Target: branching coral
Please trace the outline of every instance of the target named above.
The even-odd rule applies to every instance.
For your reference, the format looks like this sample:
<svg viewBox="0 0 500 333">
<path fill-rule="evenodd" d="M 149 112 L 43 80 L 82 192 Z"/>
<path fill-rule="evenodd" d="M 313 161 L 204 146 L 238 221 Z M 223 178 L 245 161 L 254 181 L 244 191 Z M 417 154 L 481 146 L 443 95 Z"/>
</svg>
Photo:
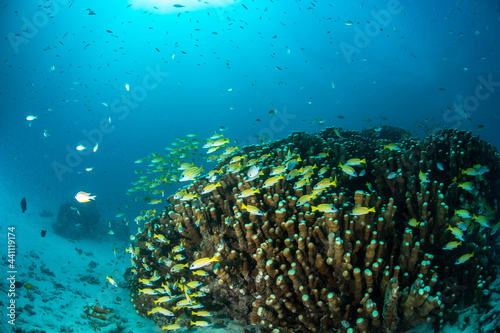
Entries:
<svg viewBox="0 0 500 333">
<path fill-rule="evenodd" d="M 138 251 L 132 256 L 135 271 L 132 298 L 138 312 L 144 316 L 166 292 L 161 286 L 169 281 L 191 282 L 193 275 L 188 269 L 173 270 L 175 246 L 183 245 L 187 264 L 201 258 L 216 257 L 218 261 L 209 275 L 200 279 L 208 296 L 202 302 L 206 308 L 220 309 L 223 304 L 225 313 L 254 324 L 262 324 L 261 331 L 284 331 L 322 332 L 352 328 L 359 332 L 396 332 L 433 319 L 437 331 L 456 309 L 448 301 L 452 296 L 470 302 L 481 299 L 476 291 L 486 289 L 495 273 L 496 258 L 491 250 L 494 236 L 486 235 L 474 220 L 456 215 L 455 211 L 464 210 L 493 219 L 499 184 L 493 180 L 499 169 L 499 158 L 491 146 L 467 132 L 444 130 L 428 138 L 416 140 L 397 129 L 384 127 L 382 131 L 346 132 L 340 134 L 331 129 L 312 135 L 293 133 L 289 138 L 265 145 L 246 147 L 234 154 L 241 156 L 239 166 L 231 165 L 229 157 L 218 165 L 220 186 L 210 193 L 201 194 L 209 182 L 202 177 L 184 188 L 185 193 L 196 194 L 195 200 L 170 197 L 166 213 L 160 218 L 147 223 L 143 232 L 136 236 Z M 450 231 L 460 227 L 464 234 L 462 245 L 450 251 L 442 249 L 457 236 Z M 153 272 L 163 278 L 152 282 L 153 293 L 138 292 L 140 279 L 152 280 Z M 446 282 L 452 277 L 469 287 L 458 295 Z M 263 175 L 248 180 L 247 169 L 256 160 Z M 475 194 L 469 193 L 457 185 L 473 181 Z M 165 307 L 173 310 L 177 316 L 191 306 L 175 308 L 167 303 Z M 163 243 L 150 235 L 162 233 L 169 243 Z M 460 256 L 473 252 L 473 256 L 458 265 Z M 480 176 L 468 168 L 482 168 Z"/>
</svg>

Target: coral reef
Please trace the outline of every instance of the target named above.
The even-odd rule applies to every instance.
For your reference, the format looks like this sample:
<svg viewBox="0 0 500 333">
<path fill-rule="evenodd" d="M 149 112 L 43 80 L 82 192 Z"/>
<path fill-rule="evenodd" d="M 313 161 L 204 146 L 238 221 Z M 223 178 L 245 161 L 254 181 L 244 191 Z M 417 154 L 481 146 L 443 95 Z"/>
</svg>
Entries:
<svg viewBox="0 0 500 333">
<path fill-rule="evenodd" d="M 79 274 L 78 277 L 78 281 L 84 282 L 95 285 L 99 285 L 101 282 L 98 278 L 94 276 L 89 274 L 85 275 Z"/>
<path fill-rule="evenodd" d="M 432 322 L 436 331 L 441 331 L 445 322 L 455 321 L 460 305 L 486 302 L 488 293 L 484 293 L 496 275 L 498 259 L 494 251 L 498 217 L 497 201 L 500 188 L 498 153 L 488 144 L 469 132 L 446 129 L 426 138 L 414 139 L 402 130 L 387 126 L 380 129 L 369 129 L 358 132 L 329 128 L 317 134 L 293 133 L 286 139 L 256 146 L 247 146 L 220 160 L 216 180 L 219 186 L 204 192 L 210 182 L 202 176 L 169 198 L 166 213 L 146 223 L 130 249 L 133 275 L 130 282 L 132 300 L 138 313 L 153 318 L 159 325 L 168 325 L 181 316 L 191 315 L 190 307 L 201 304 L 208 310 L 226 314 L 247 323 L 260 324 L 262 332 L 329 332 L 336 328 L 339 332 L 401 332 L 421 322 Z M 213 256 L 217 259 L 206 276 L 195 276 L 193 271 L 178 265 Z M 174 299 L 187 298 L 186 283 L 199 280 L 205 296 L 180 305 Z M 173 318 L 150 312 L 159 305 L 174 312 Z M 247 173 L 252 165 L 263 173 L 252 179 Z M 182 252 L 183 260 L 173 257 Z M 170 295 L 165 301 L 158 300 L 165 295 Z"/>
<path fill-rule="evenodd" d="M 39 216 L 46 218 L 53 217 L 53 213 L 45 209 L 43 211 L 39 213 Z"/>
<path fill-rule="evenodd" d="M 96 235 L 105 233 L 104 229 L 100 225 L 100 215 L 94 202 L 85 203 L 73 202 L 68 202 L 61 205 L 58 213 L 57 220 L 53 222 L 52 226 L 57 235 L 70 239 L 95 238 Z"/>
<path fill-rule="evenodd" d="M 83 316 L 89 320 L 89 324 L 92 328 L 93 331 L 100 332 L 116 333 L 124 331 L 123 330 L 124 319 L 119 316 L 113 312 L 109 307 L 102 306 L 96 301 L 95 303 L 86 305 L 84 307 L 84 312 Z"/>
<path fill-rule="evenodd" d="M 19 333 L 47 333 L 47 331 L 43 330 L 34 329 L 24 330 L 23 328 L 17 327 L 13 327 L 12 330 L 12 332 Z"/>
<path fill-rule="evenodd" d="M 93 318 L 96 318 L 104 321 L 108 319 L 111 315 L 111 311 L 107 308 L 102 306 L 97 302 L 95 304 L 91 304 L 84 307 L 84 313 Z"/>
</svg>

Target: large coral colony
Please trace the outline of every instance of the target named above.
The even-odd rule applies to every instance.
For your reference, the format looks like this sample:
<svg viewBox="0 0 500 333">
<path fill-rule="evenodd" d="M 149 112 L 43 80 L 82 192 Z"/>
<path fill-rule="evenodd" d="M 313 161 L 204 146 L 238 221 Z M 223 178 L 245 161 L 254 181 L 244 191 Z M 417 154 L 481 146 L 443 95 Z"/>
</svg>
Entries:
<svg viewBox="0 0 500 333">
<path fill-rule="evenodd" d="M 132 256 L 131 294 L 137 313 L 151 318 L 166 330 L 195 326 L 223 325 L 225 321 L 207 317 L 235 318 L 244 323 L 257 325 L 262 332 L 401 332 L 421 322 L 431 323 L 437 332 L 447 323 L 457 321 L 459 307 L 487 302 L 489 294 L 488 287 L 496 275 L 498 261 L 495 252 L 498 224 L 497 202 L 500 192 L 498 176 L 499 156 L 494 147 L 468 132 L 451 129 L 444 129 L 426 138 L 414 139 L 403 130 L 386 126 L 381 129 L 366 129 L 359 132 L 328 128 L 316 134 L 294 133 L 283 140 L 235 149 L 227 146 L 229 140 L 216 137 L 204 146 L 220 153 L 217 167 L 203 177 L 201 168 L 185 165 L 179 179 L 192 182 L 168 198 L 163 215 L 145 222 L 128 251 Z"/>
</svg>

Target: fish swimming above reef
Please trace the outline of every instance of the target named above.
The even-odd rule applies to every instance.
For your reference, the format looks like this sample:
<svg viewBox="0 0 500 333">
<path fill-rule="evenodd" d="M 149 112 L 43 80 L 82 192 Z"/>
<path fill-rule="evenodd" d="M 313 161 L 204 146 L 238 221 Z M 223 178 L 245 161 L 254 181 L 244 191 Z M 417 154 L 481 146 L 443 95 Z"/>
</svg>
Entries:
<svg viewBox="0 0 500 333">
<path fill-rule="evenodd" d="M 81 191 L 76 194 L 75 198 L 78 202 L 83 203 L 89 202 L 90 200 L 94 200 L 96 196 L 90 196 L 91 193 L 88 193 Z"/>
<path fill-rule="evenodd" d="M 462 264 L 469 260 L 470 258 L 474 257 L 474 252 L 471 253 L 462 255 L 458 258 L 455 263 L 457 265 Z"/>
<path fill-rule="evenodd" d="M 253 179 L 257 177 L 259 175 L 260 171 L 260 167 L 257 165 L 251 165 L 247 173 L 247 175 L 248 177 Z"/>
<path fill-rule="evenodd" d="M 112 277 L 106 276 L 106 281 L 112 285 L 116 287 L 118 287 L 116 282 L 115 281 Z"/>
<path fill-rule="evenodd" d="M 371 212 L 375 213 L 375 207 L 370 208 L 364 207 L 355 207 L 351 212 L 352 215 L 356 215 L 356 216 L 360 215 L 364 215 L 369 213 Z"/>
<path fill-rule="evenodd" d="M 37 116 L 32 115 L 28 115 L 26 118 L 26 120 L 28 120 L 30 128 L 32 124 L 32 121 L 38 119 Z"/>
<path fill-rule="evenodd" d="M 21 202 L 20 205 L 21 203 L 22 212 L 24 213 L 26 210 L 26 198 L 22 198 Z"/>
<path fill-rule="evenodd" d="M 194 261 L 190 266 L 190 270 L 193 270 L 201 268 L 211 263 L 212 262 L 218 262 L 218 261 L 215 255 L 211 258 L 202 258 Z"/>
<path fill-rule="evenodd" d="M 206 321 L 198 321 L 194 322 L 192 321 L 189 323 L 193 326 L 203 327 L 207 327 L 212 326 L 211 323 L 210 323 Z"/>
<path fill-rule="evenodd" d="M 165 316 L 174 316 L 174 313 L 171 311 L 167 309 L 160 307 L 156 307 L 149 311 L 147 311 L 148 315 L 150 315 L 152 313 L 157 313 L 161 314 Z"/>
</svg>

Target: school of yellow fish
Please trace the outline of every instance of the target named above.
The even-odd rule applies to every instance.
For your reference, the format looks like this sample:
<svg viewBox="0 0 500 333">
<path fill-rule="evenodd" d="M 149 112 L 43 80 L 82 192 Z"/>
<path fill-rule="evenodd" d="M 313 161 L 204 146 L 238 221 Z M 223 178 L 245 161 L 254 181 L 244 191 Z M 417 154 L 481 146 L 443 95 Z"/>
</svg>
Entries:
<svg viewBox="0 0 500 333">
<path fill-rule="evenodd" d="M 266 176 L 259 165 L 271 156 L 265 153 L 258 158 L 249 159 L 244 155 L 233 154 L 239 147 L 229 147 L 229 140 L 222 135 L 217 133 L 204 142 L 196 139 L 195 133 L 176 140 L 166 157 L 155 152 L 134 163 L 148 163 L 145 176 L 140 169 L 135 172 L 141 176 L 128 191 L 128 195 L 139 191 L 148 192 L 147 196 L 133 199 L 145 201 L 149 204 L 161 204 L 163 199 L 152 199 L 154 195 L 165 196 L 165 185 L 181 182 L 190 182 L 203 178 L 207 179 L 206 185 L 198 192 L 190 192 L 187 185 L 180 189 L 172 197 L 178 202 L 198 200 L 203 196 L 209 196 L 221 186 L 219 179 L 226 173 L 245 173 L 247 181 L 262 178 L 262 186 L 244 190 L 237 194 L 238 199 L 259 195 L 263 189 L 273 186 L 280 182 L 293 182 L 293 189 L 304 188 L 308 185 L 312 190 L 298 198 L 296 206 L 300 206 L 311 203 L 312 212 L 331 213 L 338 211 L 333 203 L 312 204 L 311 202 L 324 191 L 339 186 L 340 179 L 364 177 L 367 164 L 366 159 L 361 156 L 354 156 L 336 165 L 308 165 L 297 155 L 288 150 L 281 164 L 268 169 Z M 215 257 L 199 259 L 191 263 L 185 262 L 184 249 L 184 242 L 182 238 L 175 244 L 161 234 L 156 234 L 151 227 L 146 231 L 151 241 L 146 241 L 144 245 L 157 262 L 169 268 L 169 273 L 162 278 L 156 270 L 152 272 L 147 262 L 135 260 L 141 248 L 132 244 L 126 251 L 130 253 L 133 272 L 137 273 L 138 265 L 150 273 L 150 278 L 138 280 L 143 285 L 137 293 L 153 296 L 156 306 L 148 311 L 148 315 L 157 315 L 176 317 L 176 309 L 190 309 L 192 317 L 209 317 L 213 315 L 206 311 L 193 311 L 204 307 L 199 300 L 205 293 L 196 290 L 203 282 L 188 279 L 211 274 L 201 268 L 219 260 Z M 489 223 L 495 212 L 480 198 L 473 202 L 467 201 L 464 196 L 462 200 L 464 204 L 463 208 L 455 211 L 454 223 L 444 232 L 449 232 L 457 239 L 446 244 L 442 250 L 453 250 L 459 248 L 467 239 L 467 233 L 477 228 L 491 228 L 491 235 L 498 231 L 500 223 L 490 227 Z M 475 184 L 482 181 L 482 175 L 489 171 L 487 167 L 476 165 L 463 171 L 458 188 L 476 197 Z M 206 156 L 206 162 L 220 162 L 230 158 L 230 162 L 220 169 L 215 169 L 205 174 L 202 166 L 195 166 L 194 162 Z M 143 210 L 134 220 L 138 225 L 154 218 L 156 214 L 156 209 Z M 167 256 L 156 257 L 156 242 L 171 244 L 171 253 Z M 350 210 L 350 215 L 361 215 L 375 213 L 375 207 L 357 206 Z M 244 203 L 241 208 L 252 215 L 263 215 L 261 208 Z M 463 264 L 475 255 L 473 251 L 457 257 L 455 265 Z M 178 317 L 173 324 L 161 328 L 165 330 L 176 330 L 182 327 L 178 322 L 185 318 L 184 314 Z M 421 183 L 431 182 L 432 174 L 419 170 L 418 177 Z M 210 326 L 210 322 L 203 320 L 190 320 L 190 325 L 203 327 Z M 381 145 L 381 149 L 402 150 L 396 143 Z M 407 225 L 416 229 L 420 223 L 412 218 Z M 207 154 L 200 154 L 197 150 L 202 143 Z M 329 154 L 322 152 L 317 155 L 319 162 Z M 183 227 L 180 223 L 174 227 L 177 232 L 181 233 Z M 372 184 L 366 183 L 366 191 L 372 191 Z M 125 217 L 123 213 L 118 213 L 118 217 Z M 154 175 L 154 179 L 149 179 L 148 175 Z M 386 176 L 391 180 L 389 171 Z M 135 241 L 135 236 L 131 236 L 131 240 Z M 192 274 L 185 274 L 189 269 Z M 139 225 L 138 232 L 143 231 Z"/>
<path fill-rule="evenodd" d="M 203 156 L 195 151 L 201 143 L 193 133 L 186 138 L 177 138 L 167 158 L 155 152 L 142 159 L 136 160 L 135 164 L 149 162 L 146 174 L 155 174 L 152 180 L 140 170 L 136 170 L 136 174 L 141 174 L 140 178 L 127 193 L 132 194 L 138 191 L 148 192 L 147 196 L 133 199 L 136 201 L 145 201 L 149 204 L 162 204 L 162 199 L 152 199 L 153 195 L 165 196 L 165 185 L 178 182 L 191 181 L 204 177 L 208 178 L 208 184 L 198 193 L 190 193 L 185 186 L 175 193 L 173 198 L 179 202 L 197 200 L 204 195 L 209 195 L 220 186 L 219 178 L 226 173 L 236 173 L 245 172 L 249 181 L 265 176 L 258 165 L 272 155 L 264 154 L 257 159 L 247 160 L 245 155 L 232 155 L 239 147 L 230 147 L 228 139 L 217 133 L 204 142 L 203 148 L 207 149 L 207 162 L 219 162 L 230 158 L 230 163 L 220 170 L 215 169 L 203 175 L 203 166 L 195 167 L 193 162 L 189 163 L 182 161 L 198 159 Z M 138 265 L 151 273 L 150 278 L 138 280 L 144 287 L 138 289 L 138 293 L 155 297 L 154 302 L 156 306 L 148 311 L 148 315 L 161 315 L 175 318 L 176 309 L 197 309 L 204 308 L 198 298 L 204 296 L 203 292 L 194 290 L 202 285 L 202 282 L 187 279 L 184 271 L 188 269 L 192 271 L 192 276 L 206 276 L 211 273 L 200 269 L 205 266 L 217 261 L 216 257 L 199 259 L 189 264 L 183 262 L 185 258 L 182 254 L 184 250 L 184 239 L 177 245 L 171 244 L 171 254 L 154 259 L 171 269 L 165 278 L 161 278 L 157 271 L 151 272 L 148 263 L 136 260 L 141 248 L 132 244 L 126 251 L 131 256 L 132 272 L 137 274 Z M 302 188 L 313 182 L 312 176 L 316 172 L 319 178 L 329 172 L 335 174 L 335 166 L 323 165 L 320 169 L 315 165 L 305 165 L 299 156 L 288 151 L 283 165 L 273 167 L 263 184 L 262 189 L 273 186 L 280 181 L 294 182 L 294 189 Z M 316 182 L 312 192 L 299 198 L 297 206 L 306 204 L 328 188 L 338 186 L 336 174 L 333 178 L 325 177 Z M 363 176 L 366 159 L 352 158 L 338 165 L 338 173 L 342 172 L 351 177 Z M 144 210 L 133 220 L 138 224 L 155 218 L 156 210 Z M 312 210 L 325 213 L 338 211 L 334 204 L 320 204 L 312 207 Z M 374 207 L 354 207 L 350 213 L 354 215 L 362 215 L 376 212 Z M 154 233 L 150 227 L 147 232 L 149 237 L 157 242 L 170 244 L 170 240 L 166 239 L 164 235 Z M 253 188 L 241 192 L 238 196 L 242 198 L 260 194 L 260 188 Z M 185 317 L 181 315 L 170 325 L 161 327 L 165 330 L 176 330 L 182 328 L 178 322 Z M 258 207 L 243 204 L 242 208 L 254 215 L 264 214 Z M 156 245 L 152 242 L 146 241 L 144 245 L 151 252 L 151 256 L 155 257 Z M 209 317 L 213 315 L 206 311 L 191 311 L 192 316 Z M 212 325 L 207 321 L 190 321 L 190 325 L 204 327 Z M 321 152 L 317 158 L 322 159 L 329 155 Z M 177 232 L 182 232 L 182 224 L 175 227 Z M 126 218 L 125 214 L 120 212 L 117 217 Z M 135 241 L 135 236 L 131 235 L 131 240 Z M 139 225 L 138 232 L 143 231 Z M 359 174 L 355 168 L 360 169 Z"/>
</svg>

